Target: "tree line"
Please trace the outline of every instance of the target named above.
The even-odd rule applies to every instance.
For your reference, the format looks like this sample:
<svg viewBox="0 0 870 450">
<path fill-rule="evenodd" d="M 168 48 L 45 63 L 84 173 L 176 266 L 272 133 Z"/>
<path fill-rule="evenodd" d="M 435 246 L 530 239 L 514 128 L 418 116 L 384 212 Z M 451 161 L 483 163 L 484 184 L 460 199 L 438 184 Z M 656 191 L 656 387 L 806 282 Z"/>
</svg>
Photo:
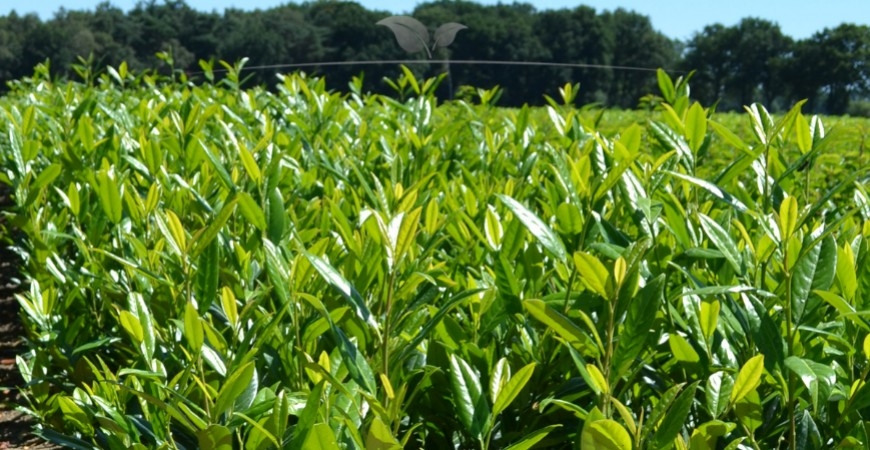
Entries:
<svg viewBox="0 0 870 450">
<path fill-rule="evenodd" d="M 421 76 L 431 76 L 449 70 L 449 82 L 442 85 L 442 96 L 452 96 L 464 86 L 501 87 L 500 105 L 538 104 L 566 83 L 581 83 L 579 102 L 597 102 L 609 106 L 635 108 L 642 96 L 655 90 L 655 68 L 664 68 L 674 74 L 692 75 L 693 96 L 722 109 L 734 109 L 758 100 L 776 110 L 805 98 L 810 111 L 837 114 L 852 112 L 867 106 L 870 95 L 870 26 L 849 24 L 819 31 L 807 39 L 795 40 L 783 34 L 777 23 L 750 17 L 733 26 L 708 25 L 686 42 L 670 39 L 652 27 L 649 17 L 623 9 L 601 12 L 584 5 L 572 9 L 538 10 L 528 3 L 482 5 L 462 0 L 439 0 L 417 5 L 411 15 L 434 30 L 440 23 L 457 22 L 466 25 L 449 48 L 438 49 L 428 63 L 423 55 L 408 55 L 398 46 L 389 29 L 374 24 L 391 13 L 369 10 L 354 2 L 318 1 L 251 11 L 230 8 L 221 13 L 197 11 L 181 0 L 141 1 L 129 13 L 104 1 L 90 11 L 61 10 L 45 22 L 34 14 L 0 16 L 0 82 L 29 76 L 36 65 L 49 60 L 53 75 L 75 78 L 74 66 L 85 57 L 96 69 L 125 62 L 133 70 L 167 70 L 166 58 L 158 58 L 159 51 L 172 56 L 172 70 L 182 71 L 195 80 L 201 73 L 200 60 L 238 61 L 248 57 L 248 67 L 313 63 L 416 59 L 421 63 L 408 66 Z M 396 64 L 367 65 L 363 64 L 306 66 L 306 72 L 325 76 L 332 87 L 342 89 L 351 78 L 363 74 L 365 90 L 389 92 L 383 77 L 396 78 L 400 72 Z M 275 84 L 275 73 L 292 70 L 292 66 L 251 69 L 249 83 Z M 495 65 L 491 61 L 580 64 L 576 66 Z"/>
</svg>

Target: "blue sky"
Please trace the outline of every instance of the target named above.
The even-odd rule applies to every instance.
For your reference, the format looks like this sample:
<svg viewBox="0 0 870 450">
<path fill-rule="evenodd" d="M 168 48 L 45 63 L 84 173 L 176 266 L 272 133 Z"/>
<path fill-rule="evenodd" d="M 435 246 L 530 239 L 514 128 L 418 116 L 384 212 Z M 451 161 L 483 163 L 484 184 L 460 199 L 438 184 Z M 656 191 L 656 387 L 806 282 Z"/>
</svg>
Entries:
<svg viewBox="0 0 870 450">
<path fill-rule="evenodd" d="M 846 21 L 865 25 L 870 24 L 870 0 L 832 0 L 824 2 L 817 0 L 670 0 L 664 1 L 642 0 L 537 0 L 529 2 L 539 9 L 572 8 L 580 4 L 591 6 L 600 11 L 621 8 L 636 11 L 650 17 L 654 27 L 669 37 L 686 40 L 706 25 L 717 23 L 733 25 L 745 17 L 758 17 L 778 23 L 784 33 L 798 39 L 806 38 L 826 27 L 832 28 Z M 0 5 L 0 14 L 8 14 L 12 9 L 20 13 L 34 12 L 47 20 L 62 6 L 68 9 L 90 9 L 99 4 L 99 0 L 39 0 L 31 2 L 16 0 L 3 0 Z M 187 0 L 187 4 L 194 8 L 207 11 L 218 10 L 233 6 L 246 9 L 267 8 L 284 4 L 287 0 Z M 394 0 L 358 0 L 362 5 L 370 9 L 386 10 L 397 14 L 409 12 L 417 2 Z M 112 4 L 127 10 L 135 6 L 136 0 L 111 0 Z M 483 3 L 497 3 L 499 0 L 477 0 Z"/>
</svg>

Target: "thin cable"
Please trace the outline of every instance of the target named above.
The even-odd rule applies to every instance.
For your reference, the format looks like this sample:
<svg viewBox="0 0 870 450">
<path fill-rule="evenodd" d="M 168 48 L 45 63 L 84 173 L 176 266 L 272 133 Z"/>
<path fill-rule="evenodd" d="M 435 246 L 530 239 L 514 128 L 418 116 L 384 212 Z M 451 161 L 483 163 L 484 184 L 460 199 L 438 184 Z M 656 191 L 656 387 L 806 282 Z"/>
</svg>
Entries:
<svg viewBox="0 0 870 450">
<path fill-rule="evenodd" d="M 613 65 L 547 62 L 535 61 L 502 61 L 480 60 L 415 60 L 383 60 L 367 61 L 363 60 L 314 62 L 302 63 L 245 66 L 240 70 L 260 70 L 290 68 L 321 67 L 352 65 L 376 65 L 399 64 L 421 64 L 444 63 L 455 65 L 500 65 L 533 66 L 537 67 L 546 66 L 552 67 L 575 68 L 606 69 L 636 71 L 654 72 L 658 69 L 653 68 Z M 230 71 L 227 69 L 213 69 L 214 74 Z M 191 74 L 198 74 L 204 72 L 194 72 Z"/>
</svg>

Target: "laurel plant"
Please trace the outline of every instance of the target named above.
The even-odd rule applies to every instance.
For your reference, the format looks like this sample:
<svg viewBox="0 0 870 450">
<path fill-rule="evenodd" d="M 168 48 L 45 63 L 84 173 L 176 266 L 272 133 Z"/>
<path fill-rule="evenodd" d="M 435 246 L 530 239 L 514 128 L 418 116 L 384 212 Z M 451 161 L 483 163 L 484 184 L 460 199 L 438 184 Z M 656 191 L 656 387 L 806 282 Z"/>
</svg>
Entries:
<svg viewBox="0 0 870 450">
<path fill-rule="evenodd" d="M 15 208 L 8 212 L 27 287 L 19 296 L 29 351 L 18 358 L 28 413 L 37 418 L 37 435 L 69 448 L 427 448 L 736 449 L 861 447 L 868 445 L 870 330 L 865 302 L 870 284 L 870 211 L 863 170 L 840 171 L 830 180 L 824 160 L 859 156 L 817 117 L 805 117 L 798 106 L 776 117 L 760 105 L 749 105 L 744 115 L 720 115 L 691 99 L 687 77 L 675 80 L 660 71 L 658 101 L 613 127 L 605 114 L 569 106 L 577 86 L 564 86 L 561 100 L 542 108 L 503 109 L 457 101 L 439 104 L 434 95 L 439 79 L 417 80 L 409 69 L 394 83 L 409 87 L 407 99 L 328 91 L 323 80 L 293 73 L 281 77 L 274 91 L 130 75 L 123 65 L 85 83 L 56 82 L 43 66 L 1 99 L 0 178 L 14 190 Z M 235 81 L 243 64 L 226 65 Z"/>
</svg>

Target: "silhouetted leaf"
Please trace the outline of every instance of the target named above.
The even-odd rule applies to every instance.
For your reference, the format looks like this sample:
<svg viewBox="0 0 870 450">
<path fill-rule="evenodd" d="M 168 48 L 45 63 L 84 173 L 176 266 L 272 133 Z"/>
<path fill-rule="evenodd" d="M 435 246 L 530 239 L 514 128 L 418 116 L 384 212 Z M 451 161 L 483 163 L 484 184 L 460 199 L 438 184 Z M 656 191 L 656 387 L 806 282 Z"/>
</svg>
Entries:
<svg viewBox="0 0 870 450">
<path fill-rule="evenodd" d="M 467 26 L 454 22 L 451 22 L 440 25 L 434 34 L 434 47 L 448 47 L 453 41 L 457 33 L 462 30 L 468 28 Z"/>
<path fill-rule="evenodd" d="M 408 16 L 391 16 L 376 22 L 376 24 L 388 27 L 394 34 L 399 45 L 406 51 L 410 53 L 414 53 L 425 50 L 428 52 L 429 35 L 426 26 L 421 23 L 417 20 Z"/>
</svg>

